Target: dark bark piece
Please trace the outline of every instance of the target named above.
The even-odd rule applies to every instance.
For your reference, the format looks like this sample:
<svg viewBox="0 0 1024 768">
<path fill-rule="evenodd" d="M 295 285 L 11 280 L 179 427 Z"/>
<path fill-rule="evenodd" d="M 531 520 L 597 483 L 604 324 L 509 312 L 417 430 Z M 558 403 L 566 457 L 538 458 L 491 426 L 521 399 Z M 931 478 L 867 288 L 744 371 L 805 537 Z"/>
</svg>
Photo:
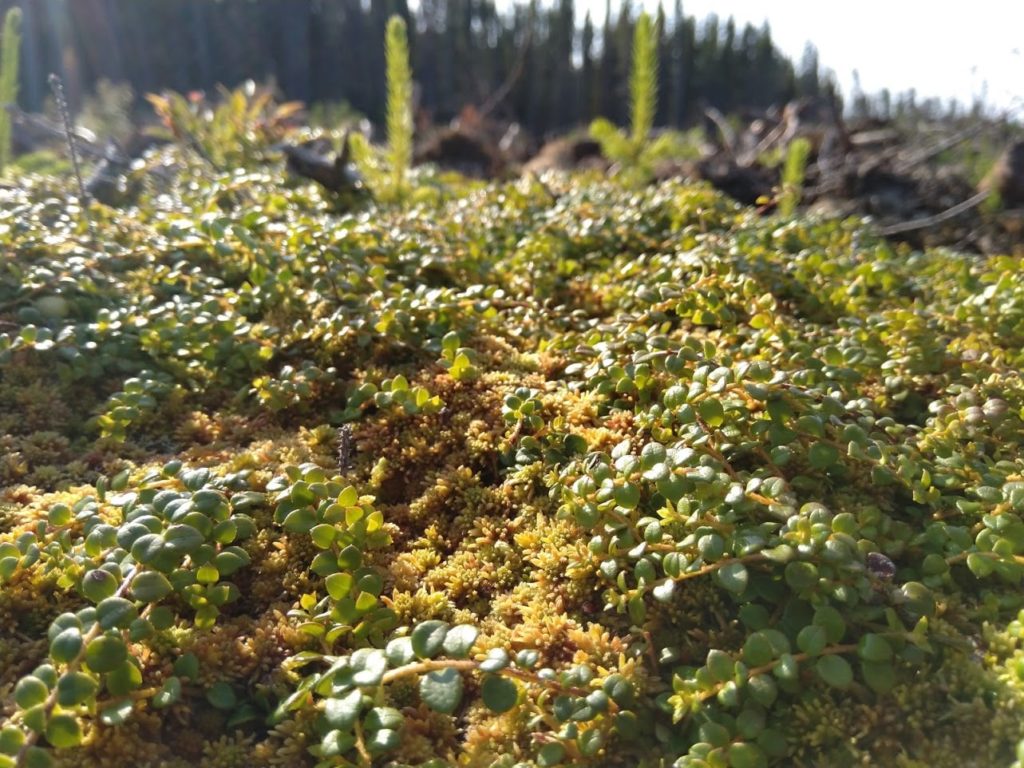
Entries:
<svg viewBox="0 0 1024 768">
<path fill-rule="evenodd" d="M 134 161 L 142 156 L 150 148 L 163 142 L 142 132 L 136 132 L 128 141 L 124 148 L 120 147 L 113 141 L 108 142 L 102 158 L 94 167 L 84 184 L 88 196 L 106 205 L 114 207 L 122 205 L 131 200 L 133 195 L 129 178 Z"/>
<path fill-rule="evenodd" d="M 314 147 L 285 145 L 281 148 L 286 157 L 286 166 L 289 172 L 316 182 L 328 190 L 337 193 L 358 189 L 361 185 L 361 180 L 348 161 L 347 152 L 342 152 L 333 160 L 317 152 Z"/>
<path fill-rule="evenodd" d="M 1016 141 L 1007 148 L 997 161 L 980 186 L 981 191 L 988 191 L 997 193 L 1004 207 L 1015 208 L 1024 205 L 1024 141 Z"/>
<path fill-rule="evenodd" d="M 420 145 L 416 150 L 414 160 L 415 164 L 430 163 L 444 169 L 456 171 L 468 177 L 483 179 L 490 178 L 500 174 L 503 168 L 498 150 L 482 138 L 474 133 L 460 128 L 445 128 L 436 132 Z"/>
<path fill-rule="evenodd" d="M 607 169 L 608 163 L 604 157 L 599 143 L 589 138 L 564 138 L 549 142 L 543 146 L 537 156 L 528 162 L 524 168 L 524 172 L 540 173 L 550 170 L 569 171 L 582 168 Z"/>
<path fill-rule="evenodd" d="M 755 205 L 760 197 L 770 197 L 777 182 L 777 176 L 774 171 L 759 165 L 742 165 L 737 163 L 730 157 L 720 155 L 700 161 L 697 165 L 698 175 L 716 188 L 744 205 Z"/>
</svg>

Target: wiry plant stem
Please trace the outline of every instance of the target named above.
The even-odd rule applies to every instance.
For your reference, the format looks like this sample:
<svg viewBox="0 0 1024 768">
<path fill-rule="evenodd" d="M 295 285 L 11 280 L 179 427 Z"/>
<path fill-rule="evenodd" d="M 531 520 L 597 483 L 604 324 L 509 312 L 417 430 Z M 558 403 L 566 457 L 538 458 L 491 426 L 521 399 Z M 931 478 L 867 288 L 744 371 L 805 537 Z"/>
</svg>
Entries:
<svg viewBox="0 0 1024 768">
<path fill-rule="evenodd" d="M 50 74 L 49 83 L 54 96 L 61 119 L 76 181 L 78 186 L 79 194 L 79 204 L 91 238 L 95 244 L 95 234 L 91 218 L 88 211 L 88 200 L 81 172 L 69 108 L 61 78 L 56 74 Z"/>
</svg>

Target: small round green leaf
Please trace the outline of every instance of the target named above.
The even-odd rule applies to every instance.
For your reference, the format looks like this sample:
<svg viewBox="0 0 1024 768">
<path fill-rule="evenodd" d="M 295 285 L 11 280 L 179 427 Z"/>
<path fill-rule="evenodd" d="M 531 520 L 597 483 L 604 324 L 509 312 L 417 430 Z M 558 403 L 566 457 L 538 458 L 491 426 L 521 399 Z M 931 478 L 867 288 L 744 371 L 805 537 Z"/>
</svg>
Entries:
<svg viewBox="0 0 1024 768">
<path fill-rule="evenodd" d="M 105 683 L 107 690 L 112 696 L 124 696 L 140 687 L 142 683 L 142 673 L 130 657 L 116 669 L 106 674 Z"/>
<path fill-rule="evenodd" d="M 768 764 L 767 758 L 763 751 L 756 745 L 748 742 L 733 742 L 728 749 L 728 759 L 730 768 L 766 768 Z"/>
<path fill-rule="evenodd" d="M 73 515 L 72 511 L 66 504 L 56 504 L 49 510 L 48 517 L 48 524 L 55 527 L 61 527 L 66 525 L 71 522 Z"/>
<path fill-rule="evenodd" d="M 820 654 L 827 644 L 828 636 L 824 627 L 817 625 L 810 625 L 802 628 L 798 634 L 797 639 L 797 647 L 804 653 L 810 656 L 815 656 Z"/>
<path fill-rule="evenodd" d="M 396 749 L 401 744 L 401 738 L 399 732 L 391 729 L 382 729 L 372 733 L 367 742 L 367 748 L 373 754 L 378 754 Z"/>
<path fill-rule="evenodd" d="M 714 577 L 718 584 L 733 594 L 741 594 L 747 587 L 749 577 L 748 572 L 744 564 L 739 562 L 733 562 L 725 565 L 715 572 Z"/>
<path fill-rule="evenodd" d="M 195 680 L 199 674 L 199 658 L 193 653 L 189 652 L 182 655 L 176 659 L 173 665 L 173 671 L 175 675 Z"/>
<path fill-rule="evenodd" d="M 337 533 L 336 528 L 330 524 L 323 523 L 313 527 L 310 531 L 310 536 L 315 545 L 321 549 L 328 549 L 334 540 Z"/>
<path fill-rule="evenodd" d="M 565 748 L 562 744 L 555 742 L 544 745 L 538 752 L 537 759 L 537 763 L 540 768 L 552 768 L 560 764 L 564 758 L 566 753 Z"/>
<path fill-rule="evenodd" d="M 68 663 L 77 658 L 83 646 L 83 638 L 80 630 L 76 627 L 69 627 L 59 633 L 50 644 L 50 658 L 57 663 Z"/>
<path fill-rule="evenodd" d="M 874 662 L 865 660 L 861 662 L 861 670 L 864 681 L 870 688 L 878 693 L 886 693 L 892 689 L 896 682 L 896 673 L 891 661 Z"/>
<path fill-rule="evenodd" d="M 54 762 L 48 750 L 39 747 L 33 746 L 26 751 L 23 760 L 23 768 L 53 768 Z"/>
<path fill-rule="evenodd" d="M 711 649 L 708 653 L 706 661 L 706 666 L 713 679 L 718 682 L 724 682 L 731 679 L 734 674 L 735 664 L 731 655 L 724 651 L 716 649 Z"/>
<path fill-rule="evenodd" d="M 35 733 L 40 734 L 44 732 L 48 715 L 46 704 L 38 704 L 22 712 L 22 724 L 27 728 Z"/>
<path fill-rule="evenodd" d="M 724 747 L 729 743 L 732 736 L 730 729 L 719 723 L 713 721 L 709 721 L 702 724 L 699 729 L 699 736 L 700 740 L 717 748 Z"/>
<path fill-rule="evenodd" d="M 229 576 L 250 563 L 251 559 L 248 553 L 240 547 L 236 546 L 231 546 L 224 549 L 215 556 L 213 560 L 214 565 L 222 577 Z"/>
<path fill-rule="evenodd" d="M 28 676 L 19 680 L 14 690 L 14 696 L 16 704 L 22 709 L 26 709 L 43 703 L 49 695 L 49 690 L 45 683 L 37 677 L 32 676 Z"/>
<path fill-rule="evenodd" d="M 98 623 L 102 629 L 127 628 L 138 616 L 138 611 L 133 602 L 121 597 L 108 597 L 99 603 L 96 608 Z"/>
<path fill-rule="evenodd" d="M 891 659 L 893 655 L 893 651 L 889 642 L 883 637 L 876 634 L 869 633 L 862 636 L 858 644 L 858 654 L 861 659 L 870 662 L 885 662 Z"/>
<path fill-rule="evenodd" d="M 478 635 L 478 630 L 473 625 L 457 625 L 448 630 L 442 645 L 445 654 L 454 659 L 464 659 L 468 657 Z"/>
<path fill-rule="evenodd" d="M 667 603 L 671 601 L 675 591 L 676 583 L 673 579 L 669 578 L 656 585 L 652 590 L 652 595 L 658 602 Z"/>
<path fill-rule="evenodd" d="M 347 752 L 355 745 L 356 741 L 354 734 L 341 731 L 342 730 L 333 730 L 325 734 L 321 741 L 321 755 L 328 758 L 340 756 Z"/>
<path fill-rule="evenodd" d="M 24 743 L 25 739 L 25 733 L 21 728 L 14 726 L 5 726 L 0 731 L 0 754 L 7 755 L 16 755 Z"/>
<path fill-rule="evenodd" d="M 362 562 L 362 551 L 357 547 L 353 545 L 348 545 L 338 554 L 337 564 L 340 569 L 345 570 L 353 570 L 359 568 Z"/>
<path fill-rule="evenodd" d="M 285 518 L 282 524 L 286 531 L 293 533 L 309 533 L 317 524 L 317 518 L 316 511 L 311 507 L 304 506 L 289 512 Z"/>
<path fill-rule="evenodd" d="M 375 707 L 368 714 L 364 721 L 364 727 L 369 731 L 376 731 L 381 729 L 400 730 L 404 722 L 404 717 L 400 711 L 392 707 Z"/>
<path fill-rule="evenodd" d="M 158 709 L 167 707 L 175 703 L 180 699 L 181 693 L 181 680 L 177 677 L 171 677 L 166 680 L 152 700 L 153 707 Z"/>
<path fill-rule="evenodd" d="M 45 663 L 38 666 L 32 671 L 32 675 L 43 681 L 51 691 L 56 686 L 58 679 L 58 673 L 52 664 Z"/>
<path fill-rule="evenodd" d="M 353 575 L 342 572 L 329 575 L 325 580 L 325 586 L 329 595 L 333 600 L 338 601 L 348 596 L 354 582 Z"/>
<path fill-rule="evenodd" d="M 743 652 L 743 661 L 748 665 L 752 667 L 758 667 L 770 663 L 775 656 L 774 650 L 770 638 L 762 630 L 751 634 L 744 643 Z"/>
<path fill-rule="evenodd" d="M 237 704 L 237 698 L 231 686 L 227 683 L 223 681 L 218 681 L 211 686 L 206 692 L 206 698 L 209 703 L 216 708 L 222 710 L 230 710 Z"/>
<path fill-rule="evenodd" d="M 176 553 L 193 554 L 204 542 L 205 538 L 201 532 L 190 525 L 179 524 L 170 526 L 163 534 L 165 546 Z"/>
<path fill-rule="evenodd" d="M 355 689 L 342 696 L 329 698 L 324 703 L 324 716 L 326 721 L 331 728 L 346 731 L 351 729 L 359 715 L 362 699 L 362 691 Z"/>
<path fill-rule="evenodd" d="M 748 681 L 748 692 L 755 702 L 766 708 L 770 707 L 774 702 L 778 695 L 778 688 L 773 678 L 765 674 L 752 676 Z"/>
<path fill-rule="evenodd" d="M 935 613 L 936 605 L 934 595 L 926 586 L 918 582 L 907 582 L 899 588 L 905 609 L 918 616 L 930 616 Z"/>
<path fill-rule="evenodd" d="M 508 667 L 510 660 L 507 651 L 502 648 L 493 648 L 488 651 L 486 659 L 480 663 L 480 669 L 485 672 L 497 672 Z"/>
<path fill-rule="evenodd" d="M 374 649 L 363 656 L 361 667 L 357 667 L 357 671 L 352 678 L 353 684 L 360 686 L 372 686 L 379 685 L 388 667 L 388 662 L 384 651 Z"/>
<path fill-rule="evenodd" d="M 124 724 L 129 718 L 133 708 L 131 698 L 117 703 L 100 711 L 100 720 L 104 725 L 111 726 L 119 726 Z"/>
<path fill-rule="evenodd" d="M 444 621 L 430 620 L 421 623 L 414 628 L 411 637 L 413 650 L 418 658 L 427 659 L 434 657 L 443 649 L 444 641 L 450 625 Z"/>
<path fill-rule="evenodd" d="M 51 716 L 47 724 L 45 734 L 47 739 L 51 745 L 58 749 L 71 748 L 79 745 L 82 740 L 82 731 L 77 718 L 68 714 L 56 714 Z"/>
<path fill-rule="evenodd" d="M 95 672 L 102 673 L 109 672 L 115 669 L 127 659 L 128 653 L 124 642 L 120 637 L 108 635 L 102 635 L 93 639 L 86 648 L 85 659 L 90 669 Z"/>
<path fill-rule="evenodd" d="M 114 595 L 117 590 L 118 584 L 117 578 L 111 572 L 101 569 L 95 569 L 86 573 L 82 580 L 82 592 L 86 598 L 94 603 L 98 603 Z"/>
<path fill-rule="evenodd" d="M 137 618 L 129 626 L 129 639 L 133 642 L 138 642 L 147 639 L 153 635 L 155 630 L 151 621 L 144 618 Z"/>
<path fill-rule="evenodd" d="M 791 681 L 796 679 L 799 674 L 799 663 L 793 655 L 787 653 L 780 656 L 778 661 L 773 668 L 772 672 L 774 676 L 783 681 Z"/>
<path fill-rule="evenodd" d="M 828 642 L 832 644 L 839 643 L 846 633 L 846 621 L 838 610 L 830 606 L 822 606 L 815 611 L 813 618 L 813 624 L 822 627 L 826 632 Z"/>
<path fill-rule="evenodd" d="M 64 707 L 71 707 L 82 703 L 95 696 L 100 684 L 90 675 L 77 671 L 64 673 L 58 681 L 57 688 L 57 702 Z"/>
<path fill-rule="evenodd" d="M 828 443 L 816 442 L 811 447 L 808 452 L 808 461 L 813 468 L 820 469 L 827 469 L 836 463 L 839 458 L 839 452 L 836 447 Z"/>
<path fill-rule="evenodd" d="M 415 657 L 411 637 L 399 637 L 388 642 L 385 650 L 385 654 L 389 664 L 393 668 L 401 667 L 411 662 Z"/>
<path fill-rule="evenodd" d="M 598 754 L 604 743 L 604 738 L 600 729 L 593 728 L 581 732 L 577 738 L 577 744 L 582 755 L 586 757 L 592 757 Z"/>
<path fill-rule="evenodd" d="M 816 566 L 812 563 L 801 561 L 792 561 L 786 564 L 784 572 L 785 579 L 788 585 L 793 589 L 798 592 L 810 589 L 816 585 L 818 580 L 818 572 Z"/>
<path fill-rule="evenodd" d="M 990 575 L 994 569 L 994 565 L 993 560 L 986 556 L 978 553 L 972 553 L 967 556 L 966 562 L 968 567 L 975 576 L 979 578 L 984 578 Z"/>
<path fill-rule="evenodd" d="M 635 695 L 633 685 L 620 674 L 614 673 L 606 678 L 602 686 L 602 690 L 619 706 L 625 708 L 631 707 L 634 701 Z"/>
<path fill-rule="evenodd" d="M 853 672 L 851 666 L 845 659 L 838 655 L 821 656 L 815 664 L 815 669 L 819 676 L 830 686 L 841 689 L 846 689 L 853 681 Z"/>
<path fill-rule="evenodd" d="M 711 427 L 720 427 L 724 422 L 724 418 L 725 412 L 722 403 L 717 399 L 710 398 L 702 401 L 698 407 L 698 412 L 700 416 L 707 425 Z"/>
<path fill-rule="evenodd" d="M 153 626 L 156 631 L 163 631 L 173 626 L 175 619 L 175 614 L 168 606 L 158 606 L 149 610 L 149 621 Z"/>
<path fill-rule="evenodd" d="M 132 595 L 135 599 L 148 603 L 157 602 L 167 596 L 174 589 L 168 579 L 161 573 L 153 571 L 144 571 L 139 573 L 132 579 L 130 587 Z"/>
<path fill-rule="evenodd" d="M 638 506 L 641 495 L 640 489 L 635 485 L 628 482 L 621 486 L 616 487 L 613 494 L 616 504 L 625 509 L 630 510 L 634 509 Z"/>
<path fill-rule="evenodd" d="M 745 739 L 755 739 L 764 728 L 766 719 L 764 709 L 754 706 L 748 706 L 736 717 L 736 729 L 738 734 Z"/>
<path fill-rule="evenodd" d="M 457 708 L 461 700 L 463 688 L 463 679 L 458 670 L 451 668 L 432 671 L 421 678 L 419 688 L 421 698 L 431 709 L 444 714 L 452 714 Z"/>
<path fill-rule="evenodd" d="M 508 711 L 514 707 L 518 698 L 518 688 L 513 681 L 496 674 L 485 675 L 481 688 L 481 693 L 484 704 L 492 711 L 500 714 Z"/>
</svg>

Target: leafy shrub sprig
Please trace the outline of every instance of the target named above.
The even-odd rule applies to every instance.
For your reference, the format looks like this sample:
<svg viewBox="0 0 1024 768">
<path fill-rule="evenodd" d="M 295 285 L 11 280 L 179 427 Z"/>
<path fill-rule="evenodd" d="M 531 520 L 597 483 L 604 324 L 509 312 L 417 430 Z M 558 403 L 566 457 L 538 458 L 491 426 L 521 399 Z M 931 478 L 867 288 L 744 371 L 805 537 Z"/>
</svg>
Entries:
<svg viewBox="0 0 1024 768">
<path fill-rule="evenodd" d="M 5 761 L 14 766 L 50 766 L 50 755 L 36 743 L 43 737 L 52 748 L 67 749 L 81 744 L 86 724 L 96 720 L 106 726 L 120 725 L 130 718 L 137 699 L 146 698 L 155 709 L 172 705 L 182 696 L 182 676 L 196 677 L 186 659 L 157 688 L 143 689 L 145 667 L 136 648 L 145 647 L 184 620 L 199 630 L 212 627 L 224 606 L 239 598 L 238 588 L 226 579 L 250 563 L 248 552 L 237 544 L 256 532 L 252 518 L 243 511 L 260 499 L 249 492 L 229 493 L 243 479 L 215 479 L 207 469 L 187 469 L 172 461 L 158 473 L 150 473 L 131 488 L 124 472 L 111 483 L 99 483 L 96 496 L 85 496 L 72 507 L 56 503 L 32 533 L 23 534 L 16 543 L 0 543 L 0 576 L 8 582 L 22 569 L 35 567 L 57 575 L 58 587 L 77 593 L 86 603 L 80 610 L 61 613 L 48 627 L 49 649 L 46 661 L 18 682 L 13 695 L 17 710 L 3 731 Z M 113 517 L 104 509 L 107 504 L 119 510 Z"/>
<path fill-rule="evenodd" d="M 170 145 L 160 152 L 180 172 L 147 181 L 132 211 L 93 210 L 102 249 L 83 249 L 58 182 L 33 178 L 7 192 L 0 214 L 0 338 L 0 479 L 0 655 L 5 717 L 0 764 L 46 760 L 52 746 L 82 741 L 59 760 L 169 762 L 472 764 L 762 766 L 863 764 L 897 760 L 946 768 L 969 761 L 1008 765 L 1024 733 L 1021 617 L 1024 562 L 1024 274 L 1018 258 L 910 251 L 879 240 L 855 220 L 768 219 L 702 187 L 560 177 L 555 200 L 536 184 L 452 186 L 446 200 L 330 215 L 316 189 L 288 186 L 275 168 L 225 175 Z"/>
</svg>

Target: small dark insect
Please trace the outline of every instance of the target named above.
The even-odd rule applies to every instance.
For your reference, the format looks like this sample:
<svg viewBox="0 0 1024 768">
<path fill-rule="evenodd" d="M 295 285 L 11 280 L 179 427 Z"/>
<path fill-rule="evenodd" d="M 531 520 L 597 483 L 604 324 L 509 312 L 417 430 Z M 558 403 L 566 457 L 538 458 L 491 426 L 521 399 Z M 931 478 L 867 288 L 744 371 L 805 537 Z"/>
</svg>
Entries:
<svg viewBox="0 0 1024 768">
<path fill-rule="evenodd" d="M 346 424 L 339 428 L 337 437 L 338 441 L 337 458 L 339 470 L 343 472 L 351 468 L 352 461 L 355 453 L 355 447 L 352 435 L 352 430 L 350 425 Z"/>
<path fill-rule="evenodd" d="M 892 560 L 880 553 L 876 552 L 872 552 L 867 555 L 867 563 L 868 569 L 874 577 L 887 581 L 893 579 L 896 573 L 896 567 Z"/>
</svg>

